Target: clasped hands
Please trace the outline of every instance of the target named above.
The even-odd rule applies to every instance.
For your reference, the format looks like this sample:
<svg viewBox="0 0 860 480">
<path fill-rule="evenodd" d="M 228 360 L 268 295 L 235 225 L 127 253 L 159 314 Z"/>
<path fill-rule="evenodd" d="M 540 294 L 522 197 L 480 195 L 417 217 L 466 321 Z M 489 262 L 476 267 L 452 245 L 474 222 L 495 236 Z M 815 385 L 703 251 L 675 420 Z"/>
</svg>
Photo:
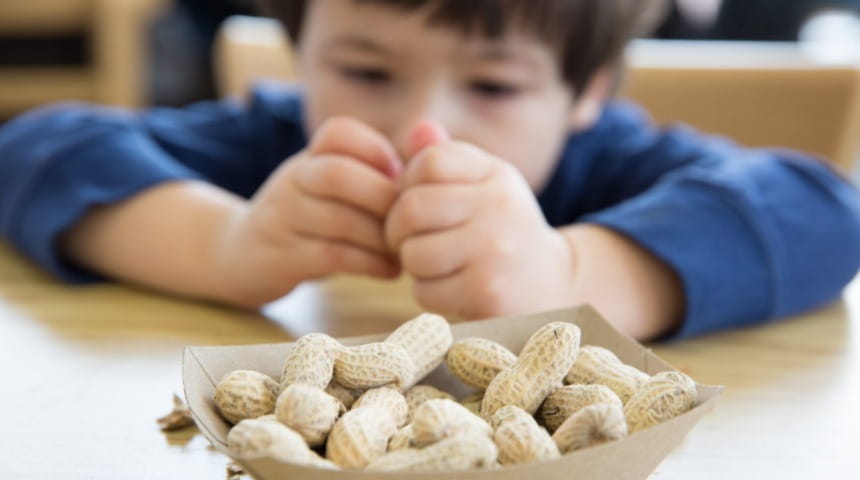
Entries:
<svg viewBox="0 0 860 480">
<path fill-rule="evenodd" d="M 343 272 L 391 279 L 404 272 L 414 278 L 414 297 L 425 309 L 472 319 L 563 306 L 572 281 L 574 260 L 567 239 L 547 223 L 527 182 L 513 165 L 470 144 L 449 139 L 442 128 L 430 122 L 420 123 L 411 134 L 408 159 L 402 162 L 392 145 L 383 135 L 357 120 L 340 117 L 329 120 L 319 127 L 307 148 L 282 164 L 224 230 L 218 252 L 223 272 L 230 277 L 234 303 L 255 307 L 282 296 L 303 281 Z"/>
</svg>

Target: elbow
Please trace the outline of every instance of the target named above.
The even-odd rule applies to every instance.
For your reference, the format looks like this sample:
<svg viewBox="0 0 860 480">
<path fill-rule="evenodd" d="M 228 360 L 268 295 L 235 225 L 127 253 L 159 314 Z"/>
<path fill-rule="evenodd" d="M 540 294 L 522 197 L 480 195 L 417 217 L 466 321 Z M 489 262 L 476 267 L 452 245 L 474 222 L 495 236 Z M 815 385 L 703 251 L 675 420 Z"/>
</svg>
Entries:
<svg viewBox="0 0 860 480">
<path fill-rule="evenodd" d="M 822 244 L 827 245 L 832 253 L 831 266 L 837 273 L 833 276 L 839 278 L 835 288 L 839 290 L 852 280 L 860 267 L 860 191 L 846 181 L 841 183 L 832 190 L 831 198 L 833 202 L 832 215 L 824 217 L 828 220 L 825 225 L 831 226 L 821 233 L 830 238 L 821 240 Z M 811 227 L 816 226 L 812 222 Z"/>
<path fill-rule="evenodd" d="M 850 207 L 846 209 L 844 221 L 841 226 L 840 230 L 842 249 L 841 271 L 842 269 L 843 286 L 853 279 L 860 267 L 860 194 L 858 194 L 856 200 Z"/>
<path fill-rule="evenodd" d="M 790 248 L 796 258 L 787 262 L 796 265 L 790 271 L 793 279 L 783 278 L 783 308 L 779 309 L 778 314 L 793 314 L 821 306 L 838 298 L 843 289 L 852 281 L 860 268 L 860 195 L 851 191 L 850 201 L 844 201 L 830 211 L 830 215 L 824 215 L 818 219 L 810 217 L 806 220 L 808 235 L 802 235 L 806 241 L 798 241 L 796 246 L 803 249 Z"/>
</svg>

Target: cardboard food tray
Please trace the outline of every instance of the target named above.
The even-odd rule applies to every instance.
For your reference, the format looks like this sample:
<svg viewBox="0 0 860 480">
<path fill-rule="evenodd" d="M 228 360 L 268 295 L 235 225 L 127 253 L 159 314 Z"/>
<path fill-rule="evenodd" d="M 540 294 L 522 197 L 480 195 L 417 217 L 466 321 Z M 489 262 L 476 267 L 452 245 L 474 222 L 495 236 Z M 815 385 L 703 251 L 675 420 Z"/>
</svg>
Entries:
<svg viewBox="0 0 860 480">
<path fill-rule="evenodd" d="M 656 467 L 683 439 L 697 421 L 712 408 L 723 387 L 698 385 L 699 400 L 691 411 L 661 424 L 638 432 L 624 439 L 571 453 L 554 460 L 506 467 L 499 469 L 415 474 L 324 470 L 281 463 L 270 459 L 234 460 L 257 480 L 306 479 L 368 480 L 382 478 L 432 478 L 452 480 L 501 480 L 531 478 L 546 480 L 581 478 L 586 479 L 645 479 Z M 244 346 L 186 347 L 183 358 L 183 380 L 186 400 L 197 425 L 214 447 L 229 456 L 226 441 L 229 425 L 218 413 L 213 401 L 215 386 L 222 376 L 235 369 L 250 369 L 260 371 L 277 379 L 281 372 L 283 360 L 293 343 Z M 455 339 L 477 336 L 496 341 L 518 353 L 530 335 L 544 324 L 556 321 L 572 322 L 582 330 L 582 344 L 600 345 L 614 351 L 621 360 L 650 374 L 674 369 L 636 341 L 618 333 L 588 305 L 569 309 L 523 316 L 508 317 L 454 324 L 452 328 Z M 443 364 L 422 381 L 452 393 L 459 398 L 474 391 L 453 377 Z M 345 345 L 354 345 L 383 340 L 386 334 L 338 339 Z"/>
</svg>

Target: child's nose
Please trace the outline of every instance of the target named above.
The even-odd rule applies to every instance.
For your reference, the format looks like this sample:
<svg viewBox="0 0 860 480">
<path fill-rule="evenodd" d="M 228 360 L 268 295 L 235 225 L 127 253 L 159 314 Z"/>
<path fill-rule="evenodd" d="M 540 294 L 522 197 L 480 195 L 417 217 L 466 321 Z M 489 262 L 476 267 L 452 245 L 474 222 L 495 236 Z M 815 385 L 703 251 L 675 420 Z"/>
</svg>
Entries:
<svg viewBox="0 0 860 480">
<path fill-rule="evenodd" d="M 417 152 L 430 144 L 450 139 L 455 131 L 460 113 L 451 98 L 443 92 L 422 92 L 422 95 L 416 95 L 411 104 L 402 111 L 403 115 L 391 136 L 391 140 L 403 160 L 408 162 Z M 416 147 L 415 142 L 422 143 Z"/>
</svg>

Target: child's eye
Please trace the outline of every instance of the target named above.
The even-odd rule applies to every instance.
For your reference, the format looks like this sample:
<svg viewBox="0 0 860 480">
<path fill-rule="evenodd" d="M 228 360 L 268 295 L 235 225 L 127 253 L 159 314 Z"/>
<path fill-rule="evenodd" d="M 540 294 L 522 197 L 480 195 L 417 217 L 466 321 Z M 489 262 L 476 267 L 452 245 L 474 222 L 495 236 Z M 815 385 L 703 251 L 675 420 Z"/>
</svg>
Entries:
<svg viewBox="0 0 860 480">
<path fill-rule="evenodd" d="M 473 81 L 470 85 L 471 89 L 480 95 L 493 99 L 502 99 L 512 97 L 518 94 L 520 91 L 517 87 L 504 83 L 492 81 Z"/>
<path fill-rule="evenodd" d="M 391 75 L 386 71 L 382 69 L 358 67 L 340 67 L 341 75 L 350 80 L 374 86 L 383 85 L 391 80 Z"/>
</svg>

